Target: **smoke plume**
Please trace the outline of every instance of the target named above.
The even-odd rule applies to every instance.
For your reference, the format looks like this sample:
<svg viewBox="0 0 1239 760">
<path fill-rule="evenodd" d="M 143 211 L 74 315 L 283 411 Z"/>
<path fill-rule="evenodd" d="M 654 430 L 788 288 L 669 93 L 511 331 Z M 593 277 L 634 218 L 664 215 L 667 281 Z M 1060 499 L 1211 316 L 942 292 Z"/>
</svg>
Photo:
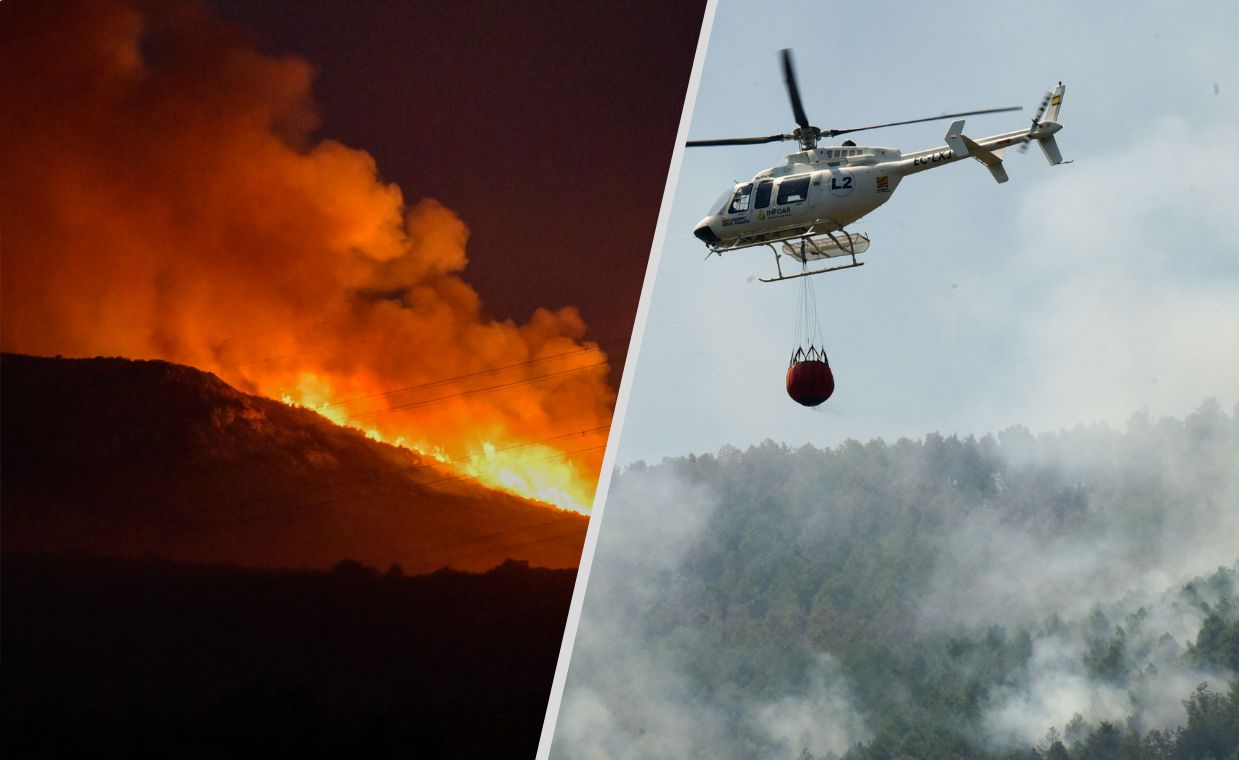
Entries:
<svg viewBox="0 0 1239 760">
<path fill-rule="evenodd" d="M 372 156 L 334 141 L 316 139 L 311 64 L 297 58 L 264 56 L 240 33 L 193 3 L 8 2 L 3 9 L 6 43 L 0 51 L 0 87 L 6 102 L 0 117 L 0 202 L 4 350 L 23 353 L 163 358 L 209 370 L 244 390 L 317 408 L 328 417 L 435 456 L 496 485 L 564 506 L 582 508 L 590 502 L 612 403 L 605 359 L 574 308 L 538 309 L 524 324 L 488 319 L 478 295 L 462 277 L 469 233 L 464 221 L 432 198 L 408 203 L 399 188 L 382 180 Z"/>
<path fill-rule="evenodd" d="M 739 757 L 997 757 L 1059 738 L 1073 747 L 1105 722 L 1139 734 L 1188 725 L 1184 701 L 1201 682 L 1216 687 L 1235 677 L 1235 665 L 1219 642 L 1234 618 L 1239 552 L 1239 408 L 1228 414 L 1213 400 L 1182 420 L 1134 415 L 1123 432 L 1101 425 L 1036 436 L 1021 426 L 978 440 L 929 434 L 921 441 L 850 441 L 835 449 L 791 448 L 774 443 L 631 466 L 612 481 L 552 747 L 561 757 L 686 756 Z"/>
<path fill-rule="evenodd" d="M 849 686 L 833 656 L 821 652 L 807 662 L 804 684 L 783 687 L 773 699 L 759 697 L 734 684 L 703 694 L 699 675 L 712 664 L 685 657 L 684 643 L 718 635 L 707 621 L 666 631 L 662 616 L 678 591 L 693 583 L 697 569 L 686 558 L 686 550 L 698 541 L 710 539 L 718 501 L 707 486 L 688 482 L 667 467 L 631 470 L 612 481 L 604 529 L 601 533 L 552 746 L 552 757 L 581 759 L 668 757 L 796 757 L 806 750 L 814 757 L 836 757 L 867 736 L 863 721 L 853 705 Z"/>
</svg>

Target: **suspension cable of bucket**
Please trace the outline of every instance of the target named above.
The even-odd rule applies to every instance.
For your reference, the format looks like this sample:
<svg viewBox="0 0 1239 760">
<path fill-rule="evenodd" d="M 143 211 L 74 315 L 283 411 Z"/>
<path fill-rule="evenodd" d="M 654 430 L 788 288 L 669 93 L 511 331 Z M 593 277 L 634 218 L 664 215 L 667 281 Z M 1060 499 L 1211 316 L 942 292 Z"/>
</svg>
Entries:
<svg viewBox="0 0 1239 760">
<path fill-rule="evenodd" d="M 786 386 L 789 396 L 795 401 L 805 406 L 813 407 L 822 403 L 832 395 L 834 388 L 834 379 L 827 359 L 820 322 L 818 317 L 815 285 L 808 276 L 800 279 L 800 287 L 794 336 L 795 344 L 786 374 Z"/>
</svg>

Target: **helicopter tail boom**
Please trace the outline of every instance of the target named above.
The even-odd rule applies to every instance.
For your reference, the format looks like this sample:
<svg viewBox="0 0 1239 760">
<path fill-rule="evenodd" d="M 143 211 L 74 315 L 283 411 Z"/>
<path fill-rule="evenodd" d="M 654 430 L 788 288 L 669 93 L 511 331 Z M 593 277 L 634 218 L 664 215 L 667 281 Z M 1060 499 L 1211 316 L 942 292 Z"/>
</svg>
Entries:
<svg viewBox="0 0 1239 760">
<path fill-rule="evenodd" d="M 1057 121 L 1066 87 L 1060 81 L 1052 92 L 1047 93 L 1029 128 L 981 138 L 975 140 L 963 134 L 964 120 L 959 120 L 952 123 L 945 136 L 945 146 L 905 155 L 898 165 L 899 172 L 904 176 L 971 157 L 985 165 L 997 182 L 1002 183 L 1008 180 L 1002 161 L 1003 153 L 1009 147 L 1018 146 L 1021 152 L 1027 149 L 1029 143 L 1036 141 L 1051 166 L 1065 163 L 1054 136 L 1064 127 Z"/>
<path fill-rule="evenodd" d="M 975 140 L 963 134 L 964 120 L 952 122 L 945 136 L 946 146 L 906 155 L 899 164 L 899 171 L 905 175 L 915 173 L 971 157 L 986 166 L 997 183 L 1009 181 L 1003 163 L 1003 155 L 1005 148 L 1028 139 L 1024 132 L 1013 132 Z"/>
</svg>

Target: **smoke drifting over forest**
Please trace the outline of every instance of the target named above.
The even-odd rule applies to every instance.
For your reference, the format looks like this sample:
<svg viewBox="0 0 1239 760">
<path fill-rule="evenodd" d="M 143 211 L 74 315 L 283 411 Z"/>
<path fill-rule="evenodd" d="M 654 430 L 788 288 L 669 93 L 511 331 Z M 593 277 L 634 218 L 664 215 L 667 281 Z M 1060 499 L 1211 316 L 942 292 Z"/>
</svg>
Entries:
<svg viewBox="0 0 1239 760">
<path fill-rule="evenodd" d="M 1053 612 L 1074 618 L 1087 612 L 1095 601 L 1114 598 L 1129 592 L 1154 593 L 1239 560 L 1239 438 L 1219 421 L 1226 418 L 1216 404 L 1209 401 L 1183 425 L 1167 420 L 1152 423 L 1145 414 L 1131 417 L 1126 437 L 1101 426 L 1035 438 L 1021 428 L 1005 431 L 996 441 L 1008 466 L 1036 471 L 1058 490 L 1048 494 L 1038 491 L 1039 483 L 1011 484 L 1001 472 L 995 473 L 994 494 L 971 508 L 949 535 L 921 612 L 924 623 L 1021 624 Z M 1048 496 L 1044 513 L 1023 516 L 1012 505 Z"/>
<path fill-rule="evenodd" d="M 240 32 L 193 3 L 65 2 L 5 3 L 5 44 L 0 50 L 0 85 L 6 100 L 0 119 L 3 243 L 3 349 L 20 353 L 167 359 L 213 372 L 239 389 L 316 408 L 328 417 L 447 460 L 492 484 L 566 507 L 582 508 L 590 502 L 613 398 L 604 354 L 585 337 L 586 327 L 575 308 L 539 309 L 523 324 L 488 319 L 476 291 L 462 278 L 469 230 L 452 211 L 429 197 L 408 205 L 400 188 L 383 181 L 371 155 L 334 141 L 316 139 L 311 64 L 298 58 L 265 56 Z M 530 445 L 585 430 L 571 445 Z M 503 384 L 502 394 L 478 389 Z"/>
<path fill-rule="evenodd" d="M 606 533 L 602 533 L 576 643 L 554 750 L 557 756 L 593 760 L 648 757 L 749 756 L 780 749 L 794 756 L 800 743 L 842 750 L 865 736 L 846 689 L 842 688 L 835 659 L 823 653 L 809 663 L 809 679 L 803 690 L 766 700 L 747 699 L 742 690 L 718 693 L 714 699 L 702 699 L 695 675 L 709 668 L 710 646 L 700 648 L 705 657 L 684 662 L 681 636 L 703 636 L 719 643 L 709 625 L 650 630 L 651 618 L 676 600 L 699 569 L 686 565 L 684 551 L 710 533 L 719 500 L 705 483 L 689 483 L 670 469 L 658 468 L 616 481 L 610 493 Z"/>
<path fill-rule="evenodd" d="M 1239 709 L 1239 692 L 1224 696 L 1239 663 L 1239 414 L 1207 402 L 1183 421 L 1134 416 L 1124 432 L 1099 426 L 1036 436 L 1019 427 L 977 440 L 930 435 L 921 441 L 847 443 L 834 450 L 790 449 L 773 443 L 631 467 L 613 481 L 561 709 L 553 753 L 560 757 L 646 756 L 813 757 L 1096 757 L 1106 742 L 1127 747 L 1125 757 L 1190 757 L 1205 745 L 1239 740 L 1208 733 L 1202 713 Z"/>
</svg>

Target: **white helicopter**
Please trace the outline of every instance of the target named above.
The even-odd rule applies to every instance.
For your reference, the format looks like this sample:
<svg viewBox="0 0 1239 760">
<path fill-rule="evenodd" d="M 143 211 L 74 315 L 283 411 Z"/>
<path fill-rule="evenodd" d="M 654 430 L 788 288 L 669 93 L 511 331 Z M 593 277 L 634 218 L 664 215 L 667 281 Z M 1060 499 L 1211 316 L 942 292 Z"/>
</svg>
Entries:
<svg viewBox="0 0 1239 760">
<path fill-rule="evenodd" d="M 851 139 L 836 147 L 817 148 L 819 139 L 871 129 L 983 114 L 1022 110 L 1019 106 L 965 112 L 856 128 L 823 130 L 810 125 L 802 106 L 789 49 L 781 51 L 784 76 L 798 128 L 793 133 L 756 137 L 688 141 L 688 147 L 746 145 L 797 140 L 801 150 L 786 156 L 785 164 L 761 171 L 750 182 L 738 184 L 721 196 L 694 230 L 694 235 L 705 243 L 712 254 L 765 245 L 773 250 L 778 275 L 761 281 L 772 282 L 863 266 L 855 257 L 869 249 L 869 236 L 843 229 L 887 202 L 903 177 L 970 157 L 985 165 L 999 184 L 1009 180 L 1002 163 L 1003 151 L 1016 144 L 1026 151 L 1028 142 L 1036 141 L 1051 165 L 1064 163 L 1054 136 L 1063 126 L 1057 121 L 1065 87 L 1061 82 L 1043 99 L 1029 127 L 975 140 L 963 134 L 963 119 L 952 122 L 946 134 L 944 146 L 906 154 L 895 148 L 857 146 Z M 845 263 L 783 275 L 780 258 L 786 255 L 804 264 L 845 256 Z"/>
</svg>

